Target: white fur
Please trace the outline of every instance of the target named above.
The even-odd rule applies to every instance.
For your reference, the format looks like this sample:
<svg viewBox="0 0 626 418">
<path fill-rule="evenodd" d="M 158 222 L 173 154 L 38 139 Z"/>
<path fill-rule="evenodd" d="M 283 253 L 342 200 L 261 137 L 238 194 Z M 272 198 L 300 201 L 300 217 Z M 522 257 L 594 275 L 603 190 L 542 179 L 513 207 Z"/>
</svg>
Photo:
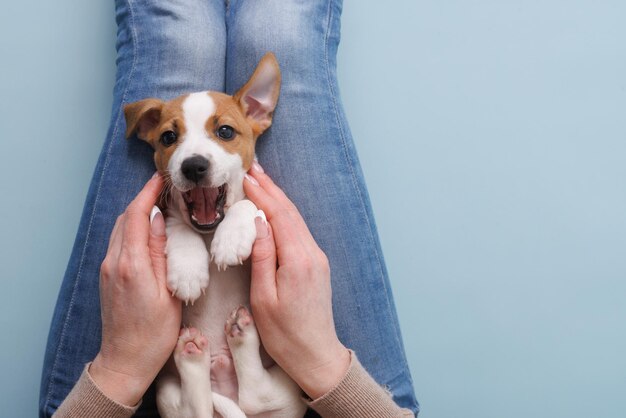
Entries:
<svg viewBox="0 0 626 418">
<path fill-rule="evenodd" d="M 210 249 L 212 260 L 217 265 L 219 269 L 224 269 L 228 266 L 240 264 L 250 256 L 252 248 L 256 235 L 256 229 L 254 221 L 257 211 L 256 206 L 248 200 L 243 199 L 237 202 L 230 207 L 224 219 L 216 230 Z"/>
<path fill-rule="evenodd" d="M 300 389 L 281 368 L 275 365 L 267 369 L 263 366 L 259 353 L 260 347 L 260 339 L 254 323 L 251 321 L 246 325 L 242 323 L 240 335 L 229 335 L 227 339 L 233 358 L 238 380 L 238 387 L 239 405 L 245 413 L 251 416 L 257 415 L 267 411 L 273 411 L 272 418 L 290 418 L 302 416 L 306 409 L 305 404 L 291 401 L 300 396 Z M 232 314 L 229 323 L 235 322 Z M 244 309 L 244 315 L 250 314 Z"/>
<path fill-rule="evenodd" d="M 255 217 L 260 216 L 254 204 L 244 198 L 243 187 L 244 169 L 240 155 L 228 153 L 205 129 L 206 121 L 215 113 L 215 104 L 207 92 L 190 94 L 182 104 L 186 133 L 167 165 L 176 190 L 185 191 L 197 186 L 184 177 L 180 169 L 184 160 L 195 155 L 201 155 L 209 161 L 209 172 L 201 186 L 216 187 L 227 184 L 225 216 L 213 235 L 201 235 L 191 227 L 186 205 L 180 193 L 174 191 L 171 196 L 166 223 L 168 272 L 168 286 L 179 298 L 193 304 L 182 311 L 184 324 L 200 329 L 209 340 L 211 346 L 198 358 L 180 356 L 180 343 L 170 362 L 162 370 L 157 383 L 157 402 L 161 415 L 167 418 L 191 417 L 210 418 L 217 412 L 224 418 L 262 417 L 273 418 L 298 418 L 303 416 L 306 408 L 300 397 L 300 389 L 277 365 L 264 369 L 259 350 L 260 341 L 253 323 L 243 329 L 241 338 L 227 340 L 223 325 L 234 307 L 249 304 L 249 265 L 240 263 L 249 257 L 256 236 Z M 229 348 L 232 355 L 231 367 L 237 374 L 239 404 L 218 393 L 220 382 L 211 382 L 210 370 L 214 359 L 225 355 Z M 209 248 L 216 264 L 209 263 Z M 225 266 L 238 266 L 224 271 Z"/>
<path fill-rule="evenodd" d="M 167 282 L 169 290 L 176 296 L 187 303 L 196 301 L 209 284 L 209 255 L 203 239 L 186 223 L 182 221 L 184 215 L 172 208 L 166 222 L 166 229 L 167 241 L 166 248 L 168 272 Z"/>
<path fill-rule="evenodd" d="M 185 178 L 180 168 L 185 159 L 197 155 L 206 158 L 209 162 L 209 172 L 201 186 L 208 187 L 218 187 L 224 184 L 228 184 L 228 193 L 233 195 L 230 203 L 243 198 L 242 180 L 243 180 L 242 160 L 240 154 L 227 152 L 217 141 L 207 133 L 205 128 L 207 120 L 215 113 L 215 105 L 211 97 L 205 92 L 190 94 L 185 100 L 182 107 L 186 132 L 182 141 L 173 154 L 168 163 L 168 170 L 174 185 L 181 191 L 188 191 L 196 185 Z"/>
</svg>

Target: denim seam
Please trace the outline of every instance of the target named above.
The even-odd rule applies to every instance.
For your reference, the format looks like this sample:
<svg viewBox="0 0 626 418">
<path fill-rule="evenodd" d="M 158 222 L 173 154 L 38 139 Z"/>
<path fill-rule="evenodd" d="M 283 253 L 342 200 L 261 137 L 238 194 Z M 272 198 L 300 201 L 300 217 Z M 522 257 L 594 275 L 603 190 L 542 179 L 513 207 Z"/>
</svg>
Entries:
<svg viewBox="0 0 626 418">
<path fill-rule="evenodd" d="M 329 48 L 329 39 L 332 23 L 333 14 L 332 9 L 333 0 L 329 0 L 328 5 L 327 25 L 324 43 L 324 56 L 327 73 L 328 86 L 330 91 L 333 104 L 333 108 L 339 130 L 345 157 L 348 162 L 353 184 L 359 198 L 364 217 L 367 223 L 370 239 L 375 242 L 371 221 L 366 210 L 362 192 L 359 187 L 351 160 L 348 152 L 344 129 L 341 120 L 338 109 L 335 92 L 333 88 L 332 81 L 328 50 Z M 385 282 L 383 270 L 379 252 L 375 250 L 376 260 L 380 275 L 383 279 L 383 286 L 385 293 L 388 311 L 391 311 L 391 307 L 389 304 L 389 291 Z M 402 347 L 398 327 L 394 327 L 395 331 L 394 333 L 398 347 Z M 408 363 L 405 355 L 403 355 L 403 362 L 406 369 L 408 369 Z"/>
<path fill-rule="evenodd" d="M 122 106 L 120 106 L 108 148 L 107 149 L 104 164 L 100 176 L 93 208 L 91 213 L 84 244 L 81 254 L 81 260 L 74 283 L 72 294 L 61 333 L 59 344 L 56 351 L 52 368 L 50 375 L 49 387 L 43 407 L 44 413 L 48 408 L 53 390 L 59 354 L 64 344 L 69 320 L 75 299 L 77 285 L 81 278 L 82 271 L 84 264 L 85 256 L 92 228 L 95 213 L 98 205 L 102 184 L 102 180 L 109 165 L 111 150 L 114 140 L 117 134 L 122 111 Z M 137 38 L 132 0 L 126 0 L 129 11 L 130 21 L 131 36 L 133 47 L 133 59 L 131 67 L 121 99 L 121 105 L 125 102 L 129 87 L 136 67 L 138 43 Z"/>
</svg>

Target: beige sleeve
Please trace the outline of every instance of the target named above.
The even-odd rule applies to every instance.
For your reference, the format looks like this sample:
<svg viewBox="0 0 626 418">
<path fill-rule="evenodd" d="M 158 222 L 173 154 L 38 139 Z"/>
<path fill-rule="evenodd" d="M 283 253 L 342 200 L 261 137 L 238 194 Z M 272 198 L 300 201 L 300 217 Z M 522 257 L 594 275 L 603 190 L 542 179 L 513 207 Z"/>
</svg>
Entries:
<svg viewBox="0 0 626 418">
<path fill-rule="evenodd" d="M 378 418 L 415 417 L 410 410 L 401 408 L 395 404 L 387 392 L 375 382 L 359 362 L 355 354 L 351 351 L 351 361 L 348 371 L 341 381 L 332 389 L 321 397 L 307 404 L 316 411 L 324 418 L 351 418 L 355 417 L 364 418 Z M 85 368 L 80 378 L 70 393 L 52 417 L 59 418 L 81 418 L 85 417 L 130 418 L 140 406 L 130 407 L 115 402 L 102 393 L 88 373 L 89 363 Z"/>
<path fill-rule="evenodd" d="M 307 403 L 324 418 L 379 418 L 414 417 L 414 415 L 410 410 L 401 408 L 394 403 L 388 392 L 376 383 L 359 362 L 354 352 L 351 352 L 351 363 L 345 376 L 335 387 L 318 399 Z"/>
<path fill-rule="evenodd" d="M 118 403 L 110 399 L 101 391 L 88 373 L 88 369 L 91 363 L 88 363 L 78 381 L 53 416 L 55 418 L 82 418 L 86 417 L 95 418 L 103 417 L 112 418 L 130 418 L 138 408 L 139 404 L 134 407 L 129 407 Z"/>
</svg>

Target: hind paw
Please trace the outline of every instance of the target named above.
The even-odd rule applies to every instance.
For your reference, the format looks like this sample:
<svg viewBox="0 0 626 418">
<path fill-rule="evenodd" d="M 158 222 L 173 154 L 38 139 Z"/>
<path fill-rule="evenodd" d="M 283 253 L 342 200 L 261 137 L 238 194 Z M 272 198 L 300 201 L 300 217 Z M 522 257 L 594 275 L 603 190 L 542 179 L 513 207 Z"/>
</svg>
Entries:
<svg viewBox="0 0 626 418">
<path fill-rule="evenodd" d="M 225 332 L 229 342 L 234 341 L 234 342 L 241 341 L 249 335 L 256 335 L 256 330 L 253 319 L 247 308 L 241 306 L 232 311 L 225 325 Z"/>
<path fill-rule="evenodd" d="M 174 353 L 174 357 L 176 364 L 180 367 L 182 362 L 192 361 L 193 362 L 210 362 L 209 340 L 200 332 L 194 328 L 183 328 L 180 332 L 178 341 Z"/>
</svg>

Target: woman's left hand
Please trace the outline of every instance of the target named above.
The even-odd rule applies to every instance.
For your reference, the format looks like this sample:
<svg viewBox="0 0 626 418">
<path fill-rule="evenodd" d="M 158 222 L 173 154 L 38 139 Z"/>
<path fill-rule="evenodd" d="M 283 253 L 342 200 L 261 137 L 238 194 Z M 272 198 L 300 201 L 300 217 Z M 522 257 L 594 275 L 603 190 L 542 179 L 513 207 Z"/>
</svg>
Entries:
<svg viewBox="0 0 626 418">
<path fill-rule="evenodd" d="M 258 330 L 266 350 L 274 359 L 311 398 L 316 399 L 337 385 L 346 373 L 350 363 L 350 352 L 339 340 L 335 330 L 332 308 L 332 297 L 329 264 L 326 256 L 316 243 L 296 207 L 262 170 L 256 162 L 244 183 L 246 195 L 266 213 L 269 225 L 263 223 L 260 218 L 256 218 L 257 236 L 252 253 L 251 305 Z"/>
</svg>

